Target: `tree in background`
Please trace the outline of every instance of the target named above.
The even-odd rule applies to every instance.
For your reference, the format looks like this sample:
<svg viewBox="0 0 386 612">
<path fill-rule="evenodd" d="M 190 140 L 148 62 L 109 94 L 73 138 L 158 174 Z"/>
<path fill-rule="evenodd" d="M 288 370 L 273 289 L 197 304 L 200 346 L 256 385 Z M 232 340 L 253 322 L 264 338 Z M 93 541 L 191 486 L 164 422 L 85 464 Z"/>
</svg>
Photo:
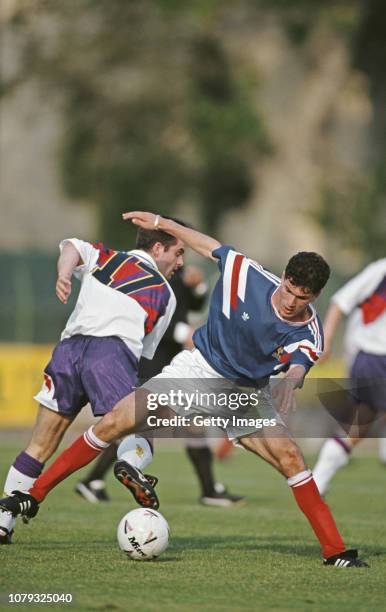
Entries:
<svg viewBox="0 0 386 612">
<path fill-rule="evenodd" d="M 344 185 L 335 186 L 327 183 L 322 191 L 321 204 L 316 214 L 316 218 L 326 230 L 329 236 L 345 247 L 362 254 L 365 263 L 385 256 L 386 200 L 386 80 L 385 76 L 386 56 L 386 6 L 383 0 L 367 0 L 360 4 L 360 15 L 357 31 L 352 43 L 352 63 L 354 68 L 363 72 L 368 78 L 372 107 L 372 119 L 369 137 L 370 142 L 368 158 L 365 170 L 360 176 L 353 173 L 347 177 Z"/>
<path fill-rule="evenodd" d="M 233 78 L 227 56 L 220 41 L 212 36 L 206 35 L 194 38 L 192 53 L 191 81 L 192 93 L 190 107 L 190 129 L 200 161 L 197 176 L 197 189 L 202 210 L 202 217 L 209 231 L 214 230 L 218 219 L 228 210 L 242 205 L 246 202 L 254 187 L 252 176 L 251 167 L 257 160 L 258 154 L 269 152 L 269 145 L 261 122 L 252 107 L 248 90 Z"/>
<path fill-rule="evenodd" d="M 24 51 L 20 79 L 37 78 L 51 95 L 60 99 L 65 119 L 61 160 L 65 190 L 72 198 L 80 197 L 97 205 L 101 238 L 122 247 L 127 246 L 130 228 L 120 223 L 120 212 L 132 208 L 155 210 L 171 215 L 182 201 L 198 205 L 208 229 L 215 229 L 216 222 L 227 209 L 244 205 L 253 189 L 251 165 L 268 151 L 268 140 L 258 113 L 251 100 L 254 84 L 248 86 L 240 64 L 235 71 L 231 56 L 226 49 L 226 36 L 214 34 L 215 19 L 224 9 L 233 11 L 231 3 L 199 3 L 194 7 L 163 1 L 132 2 L 121 0 L 67 0 L 63 3 L 37 0 L 33 5 L 22 5 L 11 25 L 19 31 Z"/>
<path fill-rule="evenodd" d="M 318 223 L 324 228 L 333 267 L 343 260 L 339 273 L 346 274 L 347 256 L 342 258 L 342 245 L 348 247 L 354 266 L 384 254 L 385 200 L 386 81 L 384 73 L 386 46 L 385 11 L 383 0 L 195 0 L 189 3 L 178 0 L 23 0 L 5 3 L 0 18 L 12 7 L 2 27 L 3 72 L 0 95 L 10 96 L 19 85 L 31 82 L 34 105 L 36 84 L 63 118 L 63 135 L 59 161 L 66 193 L 96 206 L 99 222 L 98 238 L 125 249 L 134 237 L 128 225 L 120 223 L 121 210 L 137 207 L 173 214 L 181 203 L 193 204 L 199 212 L 199 224 L 214 232 L 225 212 L 258 200 L 259 188 L 276 162 L 273 186 L 286 168 L 285 186 L 294 167 L 281 154 L 290 137 L 279 127 L 292 117 L 307 136 L 307 147 L 297 152 L 299 162 L 310 159 L 319 171 L 307 177 L 308 164 L 298 165 L 293 181 L 316 185 L 304 194 L 317 194 L 320 179 L 321 204 L 317 214 Z M 344 66 L 343 74 L 349 78 L 354 70 L 367 75 L 374 119 L 368 145 L 368 163 L 357 172 L 339 160 L 340 150 L 334 148 L 334 103 L 342 85 L 333 70 L 328 78 L 337 84 L 310 131 L 301 123 L 305 97 L 299 97 L 300 104 L 286 116 L 287 92 L 307 89 L 308 83 L 321 80 L 320 59 L 322 38 L 342 41 L 341 49 L 352 49 L 352 68 Z M 42 261 L 29 257 L 30 271 L 23 258 L 2 259 L 4 269 L 13 269 L 3 290 L 2 339 L 53 340 L 64 315 L 54 302 L 47 308 L 48 298 L 31 278 L 41 278 Z M 279 65 L 288 49 L 290 73 L 280 73 L 283 83 L 263 67 L 269 51 L 276 52 L 276 41 L 283 41 Z M 326 157 L 320 156 L 327 127 L 331 126 Z M 308 210 L 304 200 L 299 202 L 299 215 L 308 213 L 316 202 L 311 198 Z M 261 113 L 260 90 L 266 105 L 272 103 L 272 112 Z M 265 164 L 261 163 L 268 152 L 278 153 Z M 278 190 L 284 197 L 281 206 L 286 209 L 286 190 Z M 272 252 L 281 243 L 272 241 Z M 260 64 L 260 49 L 266 57 Z M 292 231 L 288 223 L 283 232 Z"/>
<path fill-rule="evenodd" d="M 232 50 L 232 31 L 263 23 L 273 16 L 287 36 L 311 75 L 318 47 L 308 43 L 319 24 L 332 25 L 353 52 L 353 68 L 366 74 L 369 79 L 374 115 L 372 135 L 371 158 L 361 174 L 350 172 L 337 185 L 329 176 L 321 186 L 321 206 L 315 217 L 332 239 L 362 253 L 367 260 L 383 252 L 383 235 L 385 187 L 386 81 L 384 77 L 386 28 L 384 2 L 380 0 L 225 0 L 198 0 L 184 3 L 177 0 L 69 0 L 61 3 L 54 0 L 18 2 L 10 26 L 23 51 L 18 78 L 3 85 L 3 94 L 29 78 L 41 81 L 49 96 L 59 100 L 65 119 L 61 163 L 65 189 L 70 196 L 81 197 L 96 204 L 100 223 L 100 235 L 107 241 L 126 247 L 129 229 L 119 223 L 119 213 L 130 206 L 173 213 L 180 203 L 192 203 L 201 210 L 201 220 L 211 232 L 227 210 L 245 205 L 256 187 L 256 168 L 271 149 L 266 125 L 261 119 L 256 93 L 258 86 L 256 75 L 251 80 L 246 58 Z"/>
</svg>

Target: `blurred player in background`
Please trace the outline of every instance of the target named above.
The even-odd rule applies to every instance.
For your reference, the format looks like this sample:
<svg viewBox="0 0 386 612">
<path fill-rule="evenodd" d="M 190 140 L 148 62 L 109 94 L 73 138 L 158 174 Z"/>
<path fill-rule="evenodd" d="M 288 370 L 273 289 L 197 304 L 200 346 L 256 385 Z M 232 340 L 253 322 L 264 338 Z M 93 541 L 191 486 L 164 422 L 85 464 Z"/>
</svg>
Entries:
<svg viewBox="0 0 386 612">
<path fill-rule="evenodd" d="M 323 334 L 313 303 L 329 278 L 329 267 L 322 257 L 316 253 L 300 252 L 290 259 L 280 279 L 229 246 L 223 246 L 215 239 L 151 213 L 133 212 L 123 216 L 144 229 L 160 228 L 182 241 L 202 255 L 218 263 L 220 276 L 212 295 L 207 322 L 195 332 L 193 339 L 196 348 L 192 351 L 182 351 L 163 372 L 127 397 L 60 455 L 40 477 L 26 495 L 16 491 L 13 496 L 0 500 L 0 506 L 16 514 L 32 517 L 36 515 L 40 503 L 59 482 L 97 457 L 107 444 L 125 433 L 131 433 L 143 428 L 149 417 L 149 394 L 176 390 L 174 381 L 178 380 L 180 391 L 190 392 L 199 381 L 217 380 L 221 389 L 230 384 L 242 389 L 249 388 L 260 397 L 254 410 L 248 401 L 239 414 L 265 417 L 274 429 L 267 427 L 261 431 L 254 419 L 236 428 L 232 422 L 224 427 L 230 437 L 236 439 L 243 447 L 267 461 L 286 478 L 300 510 L 304 513 L 321 545 L 325 565 L 346 568 L 367 566 L 358 556 L 357 551 L 346 549 L 329 508 L 322 498 L 300 451 L 274 405 L 269 386 L 270 375 L 282 373 L 283 379 L 275 387 L 276 402 L 283 416 L 293 407 L 294 390 L 303 384 L 304 377 L 317 360 L 323 348 Z M 210 399 L 206 405 L 201 402 L 193 406 L 195 413 L 216 416 L 230 414 Z M 146 507 L 158 507 L 158 500 L 146 486 L 141 502 Z M 185 414 L 185 406 L 177 403 L 170 406 L 177 415 Z M 161 418 L 170 413 L 164 406 L 157 409 L 153 414 Z M 120 481 L 127 487 L 125 472 L 122 468 Z M 127 460 L 125 469 L 130 473 L 130 466 Z"/>
<path fill-rule="evenodd" d="M 350 436 L 330 438 L 324 443 L 313 471 L 315 480 L 321 494 L 325 494 L 331 480 L 338 470 L 348 464 L 352 450 L 366 434 L 368 428 L 375 419 L 386 412 L 386 257 L 372 263 L 340 289 L 331 299 L 331 303 L 324 322 L 325 338 L 325 347 L 322 360 L 327 360 L 330 354 L 332 343 L 339 323 L 344 315 L 349 316 L 345 336 L 345 353 L 350 372 L 350 387 L 353 397 L 353 413 L 364 416 L 361 420 L 361 431 L 359 437 Z M 385 454 L 383 438 L 380 442 L 381 461 Z"/>
<path fill-rule="evenodd" d="M 72 289 L 71 280 L 73 274 L 82 282 L 77 302 L 44 373 L 44 385 L 35 398 L 39 403 L 39 409 L 31 440 L 26 449 L 18 455 L 8 473 L 4 487 L 5 495 L 11 495 L 14 490 L 28 491 L 43 470 L 44 464 L 55 452 L 66 430 L 82 408 L 90 401 L 94 416 L 101 416 L 108 412 L 137 386 L 139 360 L 142 354 L 151 359 L 172 318 L 176 301 L 167 279 L 183 265 L 184 243 L 161 231 L 139 229 L 135 249 L 128 252 L 115 251 L 100 244 L 92 244 L 76 239 L 65 240 L 61 243 L 56 288 L 57 297 L 66 305 Z M 10 513 L 0 511 L 0 544 L 10 544 L 15 521 Z M 139 445 L 148 463 L 153 451 L 145 439 L 137 438 L 129 454 L 135 455 L 135 449 Z M 156 480 L 149 476 L 150 481 L 155 484 Z"/>
<path fill-rule="evenodd" d="M 172 288 L 176 298 L 176 308 L 170 324 L 161 341 L 152 360 L 142 357 L 139 367 L 139 380 L 144 381 L 152 378 L 161 372 L 164 367 L 170 363 L 175 355 L 185 348 L 190 350 L 194 348 L 192 338 L 194 330 L 188 323 L 189 311 L 197 311 L 201 310 L 206 300 L 208 288 L 201 270 L 198 266 L 187 266 L 176 271 L 169 283 Z M 201 489 L 200 501 L 203 505 L 229 507 L 241 504 L 245 501 L 243 497 L 229 493 L 221 483 L 215 482 L 213 471 L 213 453 L 205 439 L 205 431 L 197 432 L 187 439 L 186 451 L 198 477 Z M 77 493 L 92 503 L 109 500 L 104 479 L 107 472 L 116 460 L 119 443 L 115 442 L 100 456 L 93 468 L 82 481 L 78 482 L 75 489 Z"/>
</svg>

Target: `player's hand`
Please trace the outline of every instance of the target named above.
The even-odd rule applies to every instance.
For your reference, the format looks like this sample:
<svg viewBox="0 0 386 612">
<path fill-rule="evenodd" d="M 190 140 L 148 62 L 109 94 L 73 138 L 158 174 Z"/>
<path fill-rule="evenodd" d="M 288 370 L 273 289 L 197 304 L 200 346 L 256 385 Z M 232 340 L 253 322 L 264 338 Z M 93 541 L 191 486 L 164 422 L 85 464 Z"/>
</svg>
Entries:
<svg viewBox="0 0 386 612">
<path fill-rule="evenodd" d="M 204 276 L 202 270 L 196 266 L 190 265 L 185 268 L 184 267 L 183 281 L 186 286 L 194 289 L 196 287 L 204 281 Z"/>
<path fill-rule="evenodd" d="M 274 385 L 272 389 L 272 397 L 274 405 L 277 411 L 284 415 L 287 415 L 296 410 L 296 403 L 294 390 L 296 383 L 296 381 L 286 378 L 282 379 L 274 380 Z"/>
<path fill-rule="evenodd" d="M 68 299 L 71 293 L 72 287 L 70 279 L 64 276 L 59 276 L 57 280 L 56 287 L 56 294 L 59 299 L 63 304 L 67 304 Z"/>
<path fill-rule="evenodd" d="M 155 222 L 158 215 L 148 212 L 135 211 L 131 212 L 123 213 L 122 216 L 123 220 L 131 220 L 133 224 L 142 227 L 143 229 L 154 230 L 155 228 Z"/>
</svg>

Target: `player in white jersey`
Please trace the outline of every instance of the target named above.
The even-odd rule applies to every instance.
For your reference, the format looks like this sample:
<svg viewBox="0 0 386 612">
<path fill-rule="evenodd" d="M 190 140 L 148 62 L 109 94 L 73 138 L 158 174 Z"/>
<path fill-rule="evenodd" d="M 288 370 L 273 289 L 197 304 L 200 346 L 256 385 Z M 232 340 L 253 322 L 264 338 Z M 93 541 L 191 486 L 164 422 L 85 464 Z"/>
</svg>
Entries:
<svg viewBox="0 0 386 612">
<path fill-rule="evenodd" d="M 331 299 L 331 304 L 327 313 L 324 325 L 325 331 L 325 348 L 322 360 L 328 359 L 337 327 L 343 316 L 349 316 L 344 341 L 346 358 L 350 373 L 350 386 L 353 396 L 352 415 L 357 414 L 360 418 L 361 424 L 360 431 L 351 436 L 330 438 L 324 444 L 320 452 L 317 463 L 313 471 L 315 480 L 321 494 L 325 494 L 332 478 L 338 470 L 348 464 L 352 449 L 362 440 L 372 422 L 386 412 L 386 257 L 370 264 L 360 273 L 343 286 Z"/>
<path fill-rule="evenodd" d="M 137 248 L 128 252 L 111 250 L 100 243 L 93 244 L 77 239 L 64 240 L 60 245 L 56 293 L 62 303 L 66 303 L 70 295 L 72 273 L 82 282 L 77 302 L 44 373 L 44 384 L 35 398 L 39 403 L 39 409 L 32 437 L 26 449 L 18 455 L 9 470 L 4 487 L 5 494 L 9 495 L 15 490 L 28 491 L 43 470 L 44 464 L 55 452 L 65 432 L 80 410 L 90 401 L 94 416 L 102 416 L 113 409 L 116 404 L 136 387 L 139 360 L 142 354 L 151 360 L 175 310 L 175 298 L 167 280 L 183 263 L 184 246 L 182 241 L 160 231 L 138 229 Z M 15 521 L 10 513 L 0 511 L 0 544 L 10 544 Z M 151 449 L 147 441 L 142 438 L 143 456 L 151 457 Z M 140 442 L 136 440 L 132 445 L 133 453 Z M 156 481 L 150 478 L 149 488 Z"/>
<path fill-rule="evenodd" d="M 346 550 L 330 510 L 321 497 L 298 446 L 292 438 L 275 406 L 270 393 L 269 378 L 272 374 L 283 373 L 283 380 L 276 388 L 276 403 L 284 416 L 292 407 L 294 389 L 302 385 L 304 377 L 316 361 L 323 348 L 322 331 L 312 302 L 316 299 L 329 277 L 329 267 L 319 254 L 304 252 L 296 254 L 289 260 L 281 279 L 230 247 L 223 246 L 215 239 L 150 213 L 136 212 L 123 215 L 144 229 L 158 227 L 179 239 L 202 255 L 219 263 L 220 277 L 212 295 L 207 323 L 195 332 L 193 339 L 196 348 L 192 351 L 183 351 L 157 376 L 121 401 L 116 408 L 70 446 L 39 478 L 27 494 L 19 493 L 0 501 L 0 506 L 16 514 L 32 517 L 38 512 L 38 505 L 59 482 L 100 454 L 105 445 L 124 434 L 140 431 L 149 425 L 149 409 L 156 420 L 166 416 L 182 419 L 186 406 L 171 399 L 180 393 L 191 400 L 192 414 L 223 419 L 223 428 L 246 449 L 261 457 L 275 468 L 286 478 L 300 510 L 304 513 L 321 545 L 325 564 L 337 567 L 363 567 L 368 565 L 358 558 L 356 550 Z M 126 469 L 130 475 L 131 464 L 123 458 L 117 463 L 121 482 L 126 485 Z M 158 501 L 143 490 L 142 504 L 148 507 L 157 507 Z M 235 407 L 242 423 L 227 417 Z M 217 393 L 194 394 L 196 385 L 205 391 L 215 389 Z M 226 403 L 220 402 L 220 395 L 225 395 Z M 140 459 L 135 467 L 141 470 Z"/>
</svg>

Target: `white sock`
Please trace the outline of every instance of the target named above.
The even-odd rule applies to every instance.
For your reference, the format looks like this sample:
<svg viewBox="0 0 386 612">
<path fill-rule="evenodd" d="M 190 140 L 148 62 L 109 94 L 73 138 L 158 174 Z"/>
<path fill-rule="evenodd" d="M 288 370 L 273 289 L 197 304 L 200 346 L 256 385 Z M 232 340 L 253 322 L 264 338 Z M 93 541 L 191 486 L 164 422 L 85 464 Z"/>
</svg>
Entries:
<svg viewBox="0 0 386 612">
<path fill-rule="evenodd" d="M 9 532 L 13 530 L 16 523 L 16 520 L 10 512 L 5 512 L 7 511 L 0 510 L 0 534 L 5 532 L 2 532 L 2 528 L 4 528 Z"/>
<path fill-rule="evenodd" d="M 337 471 L 349 463 L 350 455 L 349 450 L 346 450 L 343 445 L 333 438 L 331 438 L 326 441 L 322 447 L 316 464 L 313 470 L 314 479 L 321 495 L 325 495 L 331 480 Z"/>
<path fill-rule="evenodd" d="M 382 437 L 384 438 L 379 438 L 378 442 L 379 446 L 378 445 L 379 455 L 379 459 L 382 463 L 386 464 L 386 438 Z"/>
<path fill-rule="evenodd" d="M 136 467 L 142 471 L 152 460 L 153 456 L 151 447 L 149 443 L 146 439 L 136 435 L 129 435 L 122 440 L 117 450 L 117 455 L 118 459 L 123 460 Z"/>
<path fill-rule="evenodd" d="M 4 492 L 8 497 L 15 490 L 26 492 L 31 488 L 36 480 L 37 479 L 24 474 L 18 470 L 13 466 L 11 466 L 8 472 L 4 487 Z M 0 511 L 0 533 L 2 528 L 7 529 L 9 533 L 15 526 L 16 520 L 11 513 L 4 511 Z"/>
<path fill-rule="evenodd" d="M 33 485 L 36 480 L 36 478 L 28 476 L 24 474 L 18 470 L 13 466 L 11 466 L 8 473 L 4 487 L 4 491 L 6 495 L 11 495 L 14 490 L 23 492 L 27 492 Z"/>
</svg>

